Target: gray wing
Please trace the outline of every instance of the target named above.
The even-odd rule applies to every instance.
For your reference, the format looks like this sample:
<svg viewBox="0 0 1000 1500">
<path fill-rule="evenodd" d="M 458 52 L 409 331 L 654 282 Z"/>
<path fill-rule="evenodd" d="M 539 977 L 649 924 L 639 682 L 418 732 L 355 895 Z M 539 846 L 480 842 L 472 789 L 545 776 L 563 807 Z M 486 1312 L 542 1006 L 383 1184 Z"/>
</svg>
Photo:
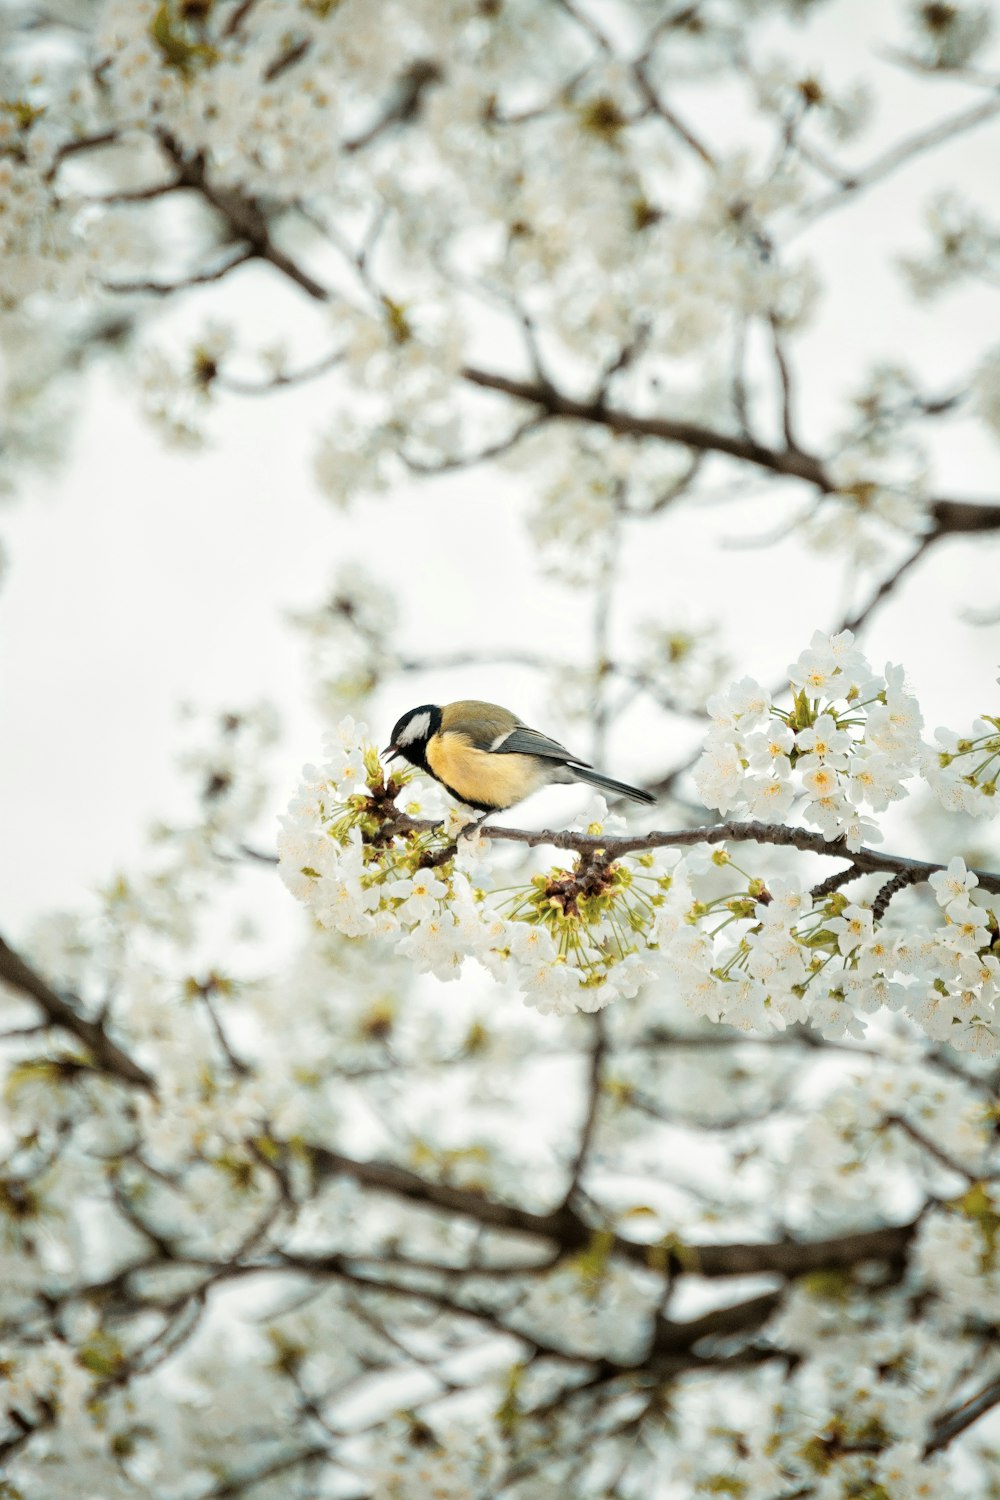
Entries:
<svg viewBox="0 0 1000 1500">
<path fill-rule="evenodd" d="M 523 725 L 519 725 L 491 746 L 492 752 L 497 754 L 520 753 L 534 755 L 568 764 L 587 766 L 589 763 L 574 755 L 563 746 L 546 736 Z"/>
</svg>

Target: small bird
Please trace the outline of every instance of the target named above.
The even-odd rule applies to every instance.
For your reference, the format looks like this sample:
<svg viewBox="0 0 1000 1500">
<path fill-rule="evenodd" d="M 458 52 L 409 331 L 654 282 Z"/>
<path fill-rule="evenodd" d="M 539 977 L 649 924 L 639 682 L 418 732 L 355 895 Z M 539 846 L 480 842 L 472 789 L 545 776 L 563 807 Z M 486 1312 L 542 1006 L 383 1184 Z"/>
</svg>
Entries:
<svg viewBox="0 0 1000 1500">
<path fill-rule="evenodd" d="M 656 800 L 652 794 L 604 775 L 548 737 L 524 725 L 512 712 L 498 705 L 478 700 L 462 700 L 445 705 L 424 704 L 410 710 L 397 721 L 383 756 L 389 760 L 401 756 L 439 781 L 455 799 L 486 814 L 509 808 L 547 784 L 581 782 L 649 804 Z"/>
</svg>

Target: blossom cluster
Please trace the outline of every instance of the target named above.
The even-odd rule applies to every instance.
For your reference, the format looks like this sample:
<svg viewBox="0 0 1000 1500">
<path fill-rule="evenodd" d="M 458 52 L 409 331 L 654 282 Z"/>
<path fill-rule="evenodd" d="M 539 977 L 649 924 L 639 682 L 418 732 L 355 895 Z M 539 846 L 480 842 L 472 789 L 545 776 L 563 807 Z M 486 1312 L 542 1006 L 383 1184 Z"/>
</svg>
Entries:
<svg viewBox="0 0 1000 1500">
<path fill-rule="evenodd" d="M 920 762 L 921 772 L 944 808 L 949 811 L 960 812 L 979 818 L 995 816 L 997 809 L 997 779 L 1000 774 L 1000 718 L 986 715 L 977 720 L 966 735 L 961 736 L 946 728 L 938 728 L 935 732 L 936 746 L 925 747 Z"/>
<path fill-rule="evenodd" d="M 972 3 L 933 5 L 914 0 L 910 7 L 910 19 L 918 52 L 923 65 L 936 70 L 960 69 L 968 65 L 990 39 L 994 24 L 994 13 L 989 5 Z"/>
<path fill-rule="evenodd" d="M 931 245 L 924 253 L 904 257 L 902 267 L 916 296 L 928 300 L 964 282 L 993 278 L 1000 255 L 1000 227 L 976 206 L 951 189 L 937 194 L 927 206 L 925 217 Z"/>
<path fill-rule="evenodd" d="M 828 840 L 843 839 L 850 850 L 881 836 L 869 812 L 880 812 L 905 795 L 905 782 L 914 775 L 920 752 L 921 713 L 904 682 L 903 668 L 887 666 L 884 675 L 875 675 L 848 630 L 830 638 L 817 631 L 810 646 L 788 670 L 794 696 L 791 708 L 779 707 L 761 685 L 749 677 L 708 701 L 713 724 L 694 776 L 704 802 L 724 814 L 736 812 L 769 822 L 782 822 L 795 806 Z"/>
</svg>

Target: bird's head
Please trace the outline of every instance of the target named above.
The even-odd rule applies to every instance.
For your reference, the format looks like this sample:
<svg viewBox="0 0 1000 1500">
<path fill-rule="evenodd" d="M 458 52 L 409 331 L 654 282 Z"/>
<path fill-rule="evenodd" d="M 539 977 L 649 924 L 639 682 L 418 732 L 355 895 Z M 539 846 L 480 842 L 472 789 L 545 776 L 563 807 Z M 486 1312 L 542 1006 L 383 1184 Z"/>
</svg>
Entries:
<svg viewBox="0 0 1000 1500">
<path fill-rule="evenodd" d="M 429 740 L 440 728 L 442 717 L 440 705 L 424 704 L 407 711 L 397 722 L 392 731 L 390 743 L 382 753 L 383 757 L 389 761 L 401 756 L 417 767 L 426 769 L 426 747 Z"/>
</svg>

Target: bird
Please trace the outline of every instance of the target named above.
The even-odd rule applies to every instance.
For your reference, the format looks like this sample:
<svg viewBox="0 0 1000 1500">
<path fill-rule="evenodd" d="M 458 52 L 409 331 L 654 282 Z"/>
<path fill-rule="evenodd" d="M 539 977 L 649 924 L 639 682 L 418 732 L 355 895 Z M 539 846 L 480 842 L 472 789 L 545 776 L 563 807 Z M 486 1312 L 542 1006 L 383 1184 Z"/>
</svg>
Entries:
<svg viewBox="0 0 1000 1500">
<path fill-rule="evenodd" d="M 387 762 L 401 757 L 432 776 L 458 801 L 487 815 L 508 809 L 545 785 L 580 782 L 651 805 L 657 799 L 650 793 L 605 775 L 552 739 L 528 726 L 503 706 L 480 700 L 466 699 L 443 705 L 423 704 L 404 712 L 393 728 L 390 743 L 382 753 Z"/>
</svg>

